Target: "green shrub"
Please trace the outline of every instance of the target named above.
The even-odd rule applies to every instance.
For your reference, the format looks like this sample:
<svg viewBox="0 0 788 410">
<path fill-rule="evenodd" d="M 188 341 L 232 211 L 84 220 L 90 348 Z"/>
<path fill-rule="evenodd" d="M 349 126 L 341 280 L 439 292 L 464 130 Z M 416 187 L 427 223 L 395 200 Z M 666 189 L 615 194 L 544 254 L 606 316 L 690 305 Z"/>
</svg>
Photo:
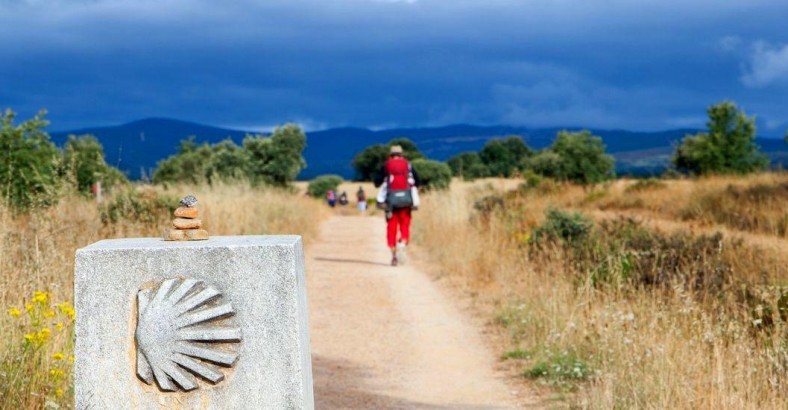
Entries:
<svg viewBox="0 0 788 410">
<path fill-rule="evenodd" d="M 756 131 L 755 118 L 749 117 L 733 103 L 729 101 L 724 101 L 710 107 L 707 112 L 709 119 L 707 123 L 708 131 L 692 136 L 686 136 L 676 149 L 672 161 L 679 170 L 698 175 L 714 173 L 728 173 L 743 174 L 763 169 L 769 164 L 765 155 L 760 152 L 759 146 L 755 144 Z"/>
<path fill-rule="evenodd" d="M 26 211 L 39 206 L 44 207 L 52 205 L 57 201 L 60 179 L 58 174 L 61 158 L 60 152 L 54 144 L 50 142 L 49 135 L 43 130 L 49 123 L 44 119 L 45 111 L 41 111 L 33 118 L 14 126 L 16 114 L 9 109 L 0 118 L 0 194 L 4 203 L 17 211 Z"/>
<path fill-rule="evenodd" d="M 489 140 L 479 153 L 479 157 L 488 171 L 488 176 L 510 177 L 519 171 L 522 163 L 527 158 L 533 155 L 533 150 L 527 146 L 521 136 L 513 135 L 505 138 Z"/>
<path fill-rule="evenodd" d="M 307 191 L 311 197 L 322 198 L 327 194 L 330 189 L 336 191 L 338 187 L 343 181 L 342 177 L 335 175 L 323 175 L 315 178 L 308 183 Z"/>
<path fill-rule="evenodd" d="M 425 159 L 422 158 L 412 161 L 412 165 L 414 170 L 419 176 L 421 183 L 420 189 L 424 191 L 435 190 L 447 190 L 451 182 L 451 169 L 445 163 L 437 161 Z"/>
<path fill-rule="evenodd" d="M 546 214 L 546 218 L 540 226 L 535 230 L 531 239 L 532 243 L 539 245 L 545 242 L 558 241 L 566 245 L 571 245 L 583 240 L 588 236 L 593 226 L 593 222 L 582 214 L 564 212 L 554 208 L 549 208 Z"/>
<path fill-rule="evenodd" d="M 153 226 L 160 225 L 164 226 L 171 217 L 172 213 L 179 203 L 177 198 L 160 194 L 149 187 L 130 187 L 114 195 L 101 206 L 100 215 L 102 222 L 106 225 L 121 223 L 134 223 Z"/>
<path fill-rule="evenodd" d="M 263 184 L 281 187 L 287 187 L 306 166 L 302 153 L 306 146 L 306 136 L 297 125 L 288 124 L 276 129 L 270 137 L 246 135 L 241 147 L 235 144 L 232 140 L 228 139 L 212 145 L 205 143 L 197 145 L 193 137 L 182 141 L 177 154 L 160 161 L 153 175 L 153 181 L 158 184 L 175 182 L 196 183 L 244 179 L 256 185 Z"/>
<path fill-rule="evenodd" d="M 474 152 L 464 152 L 450 158 L 447 162 L 451 170 L 453 175 L 461 177 L 465 180 L 471 180 L 490 176 L 490 170 L 482 161 L 478 153 Z"/>
<path fill-rule="evenodd" d="M 104 189 L 109 189 L 118 184 L 127 182 L 125 175 L 118 169 L 108 165 L 105 161 L 103 147 L 96 137 L 89 135 L 76 136 L 70 135 L 64 147 L 63 156 L 64 173 L 73 183 L 78 191 L 84 194 L 89 194 L 93 185 L 100 181 Z"/>
</svg>

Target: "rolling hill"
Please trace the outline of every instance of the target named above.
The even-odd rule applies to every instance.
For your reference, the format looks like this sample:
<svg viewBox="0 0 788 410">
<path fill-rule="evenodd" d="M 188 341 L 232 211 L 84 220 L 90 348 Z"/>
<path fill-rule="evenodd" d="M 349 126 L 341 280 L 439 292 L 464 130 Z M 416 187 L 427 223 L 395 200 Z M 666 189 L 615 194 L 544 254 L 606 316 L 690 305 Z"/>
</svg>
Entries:
<svg viewBox="0 0 788 410">
<path fill-rule="evenodd" d="M 462 151 L 477 151 L 490 139 L 513 134 L 521 135 L 529 146 L 539 149 L 550 145 L 560 128 L 533 128 L 505 126 L 452 125 L 439 127 L 385 129 L 376 131 L 360 128 L 336 128 L 307 133 L 307 148 L 304 155 L 309 166 L 299 175 L 299 179 L 309 179 L 320 174 L 333 173 L 351 179 L 354 173 L 350 162 L 356 153 L 369 145 L 386 142 L 395 137 L 407 137 L 413 140 L 428 157 L 442 161 Z M 92 134 L 96 136 L 104 146 L 108 163 L 121 169 L 134 179 L 150 176 L 158 161 L 175 153 L 181 140 L 194 136 L 198 142 L 214 143 L 229 138 L 239 144 L 248 132 L 164 118 L 149 118 L 116 126 L 88 128 L 52 133 L 53 141 L 62 146 L 68 135 Z M 660 172 L 667 163 L 673 148 L 685 135 L 698 132 L 692 129 L 678 129 L 655 132 L 637 132 L 622 130 L 607 130 L 591 129 L 594 134 L 602 137 L 607 147 L 607 151 L 617 158 L 617 173 L 647 174 Z M 788 146 L 783 140 L 759 138 L 758 143 L 774 162 L 784 165 L 788 163 Z"/>
</svg>

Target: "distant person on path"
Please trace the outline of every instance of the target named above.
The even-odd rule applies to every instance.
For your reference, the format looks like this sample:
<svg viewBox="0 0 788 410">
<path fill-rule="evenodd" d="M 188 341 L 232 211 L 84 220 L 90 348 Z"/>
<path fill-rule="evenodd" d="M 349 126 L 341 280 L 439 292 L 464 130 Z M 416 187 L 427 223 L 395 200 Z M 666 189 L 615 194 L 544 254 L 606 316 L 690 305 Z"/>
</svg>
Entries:
<svg viewBox="0 0 788 410">
<path fill-rule="evenodd" d="M 329 190 L 326 194 L 326 199 L 328 203 L 329 206 L 333 208 L 336 204 L 336 195 L 334 191 L 333 190 Z"/>
<path fill-rule="evenodd" d="M 365 214 L 367 206 L 367 202 L 366 194 L 364 191 L 362 186 L 359 186 L 359 188 L 356 194 L 357 200 L 357 208 L 363 216 Z"/>
<path fill-rule="evenodd" d="M 405 251 L 410 238 L 410 230 L 411 214 L 414 207 L 418 205 L 418 190 L 419 182 L 418 177 L 409 161 L 404 158 L 402 147 L 394 144 L 390 149 L 389 158 L 382 168 L 383 182 L 377 198 L 378 205 L 386 210 L 387 232 L 387 243 L 392 253 L 391 266 L 397 266 L 400 261 L 405 262 Z"/>
<path fill-rule="evenodd" d="M 343 191 L 340 196 L 339 199 L 339 203 L 341 206 L 345 206 L 348 205 L 349 201 L 346 192 Z"/>
</svg>

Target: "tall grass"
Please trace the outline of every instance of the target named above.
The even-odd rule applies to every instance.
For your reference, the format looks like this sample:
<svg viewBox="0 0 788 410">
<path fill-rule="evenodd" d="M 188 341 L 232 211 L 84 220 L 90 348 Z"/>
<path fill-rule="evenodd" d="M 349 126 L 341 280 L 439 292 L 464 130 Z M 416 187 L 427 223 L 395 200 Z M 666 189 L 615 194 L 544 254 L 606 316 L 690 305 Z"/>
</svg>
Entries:
<svg viewBox="0 0 788 410">
<path fill-rule="evenodd" d="M 22 215 L 15 214 L 0 205 L 0 335 L 0 408 L 29 409 L 49 407 L 71 408 L 73 401 L 70 377 L 70 360 L 73 343 L 73 321 L 69 318 L 73 293 L 74 250 L 101 239 L 128 237 L 159 237 L 168 224 L 179 197 L 191 193 L 198 197 L 204 225 L 211 235 L 277 234 L 301 234 L 308 240 L 314 237 L 326 210 L 316 201 L 284 190 L 255 189 L 243 184 L 216 184 L 212 186 L 175 186 L 166 188 L 141 186 L 119 191 L 105 198 L 104 204 L 98 206 L 94 201 L 76 194 L 66 194 L 55 207 Z"/>
<path fill-rule="evenodd" d="M 590 192 L 568 185 L 547 193 L 534 188 L 506 193 L 499 190 L 463 188 L 442 196 L 432 195 L 425 199 L 417 237 L 441 268 L 441 274 L 476 298 L 478 305 L 506 333 L 508 346 L 501 354 L 518 364 L 523 376 L 560 394 L 568 406 L 589 408 L 784 408 L 788 405 L 788 356 L 786 323 L 788 302 L 783 286 L 788 278 L 788 256 L 720 236 L 658 231 L 633 221 L 596 222 L 588 231 L 570 224 L 583 222 L 560 209 L 583 207 Z M 679 182 L 693 195 L 727 185 L 719 180 Z M 479 207 L 480 199 L 498 196 L 503 206 Z M 549 209 L 557 209 L 566 219 L 545 224 Z M 759 184 L 771 176 L 755 176 L 749 182 L 742 177 L 736 182 L 743 186 Z M 646 194 L 676 187 L 648 186 L 637 191 Z M 680 214 L 664 199 L 659 212 Z M 694 200 L 692 196 L 674 201 L 679 209 Z"/>
</svg>

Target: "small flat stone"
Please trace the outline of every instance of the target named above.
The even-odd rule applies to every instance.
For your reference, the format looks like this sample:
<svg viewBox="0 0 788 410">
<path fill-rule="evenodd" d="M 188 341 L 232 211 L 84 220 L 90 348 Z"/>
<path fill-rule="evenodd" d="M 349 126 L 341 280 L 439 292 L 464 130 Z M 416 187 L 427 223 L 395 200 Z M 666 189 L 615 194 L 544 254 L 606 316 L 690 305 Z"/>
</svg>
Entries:
<svg viewBox="0 0 788 410">
<path fill-rule="evenodd" d="M 202 229 L 185 229 L 180 232 L 183 232 L 186 240 L 208 240 L 208 234 L 206 230 Z"/>
<path fill-rule="evenodd" d="M 177 229 L 197 229 L 201 228 L 201 220 L 199 219 L 175 218 L 173 221 L 173 226 Z"/>
<path fill-rule="evenodd" d="M 164 235 L 164 240 L 169 241 L 176 241 L 185 240 L 186 237 L 183 230 L 173 229 L 169 229 Z"/>
<path fill-rule="evenodd" d="M 193 207 L 188 207 L 182 206 L 177 208 L 174 212 L 174 216 L 176 217 L 190 219 L 194 219 L 198 217 L 198 209 Z"/>
</svg>

